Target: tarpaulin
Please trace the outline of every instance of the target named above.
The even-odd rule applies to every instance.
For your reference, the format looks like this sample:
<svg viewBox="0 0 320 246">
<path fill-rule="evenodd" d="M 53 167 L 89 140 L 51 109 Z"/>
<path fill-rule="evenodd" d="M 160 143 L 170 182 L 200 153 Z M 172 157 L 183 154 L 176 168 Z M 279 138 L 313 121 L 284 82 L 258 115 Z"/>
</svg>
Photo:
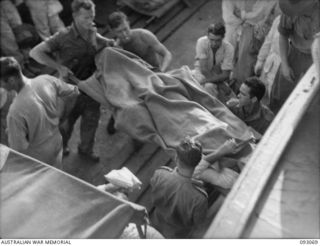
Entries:
<svg viewBox="0 0 320 246">
<path fill-rule="evenodd" d="M 233 138 L 240 140 L 247 140 L 252 137 L 252 133 L 248 127 L 217 99 L 206 93 L 198 83 L 194 80 L 188 67 L 183 67 L 167 73 L 154 73 L 143 64 L 131 53 L 116 48 L 105 48 L 96 58 L 97 72 L 87 80 L 79 83 L 79 88 L 102 104 L 111 104 L 114 108 L 114 112 L 116 123 L 116 128 L 122 130 L 132 137 L 144 142 L 155 142 L 166 150 L 171 150 L 177 146 L 181 140 L 188 136 L 199 140 L 203 144 L 204 154 L 215 150 L 228 139 Z"/>
<path fill-rule="evenodd" d="M 75 238 L 119 238 L 122 233 L 124 228 L 131 222 L 142 225 L 144 222 L 146 212 L 145 208 L 136 204 L 121 200 L 106 192 L 98 190 L 93 186 L 69 175 L 59 170 L 0 145 L 1 159 L 2 167 L 0 171 L 0 238 L 66 238 L 70 239 Z M 6 151 L 8 155 L 6 159 Z"/>
</svg>

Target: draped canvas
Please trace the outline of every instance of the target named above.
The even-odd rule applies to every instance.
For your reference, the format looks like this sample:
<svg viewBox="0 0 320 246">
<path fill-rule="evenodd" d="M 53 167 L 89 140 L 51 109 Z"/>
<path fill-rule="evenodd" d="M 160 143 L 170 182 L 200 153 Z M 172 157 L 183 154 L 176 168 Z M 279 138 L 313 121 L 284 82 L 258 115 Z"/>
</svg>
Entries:
<svg viewBox="0 0 320 246">
<path fill-rule="evenodd" d="M 36 160 L 22 155 L 14 151 L 10 151 L 8 158 L 0 172 L 0 234 L 2 238 L 78 238 L 119 238 L 123 230 L 129 222 L 134 222 L 138 224 L 144 224 L 145 208 L 136 204 L 124 201 L 117 198 L 108 193 L 96 189 L 95 187 Z"/>
<path fill-rule="evenodd" d="M 183 67 L 167 73 L 154 73 L 139 61 L 138 57 L 126 51 L 112 48 L 105 48 L 96 58 L 97 72 L 87 80 L 80 82 L 79 88 L 102 104 L 109 104 L 113 105 L 117 128 L 124 131 L 132 137 L 145 142 L 155 142 L 167 150 L 172 150 L 186 136 L 194 137 L 202 143 L 205 153 L 211 152 L 228 139 L 233 138 L 241 140 L 246 140 L 252 137 L 252 133 L 245 124 L 228 110 L 220 101 L 206 93 L 192 77 L 188 67 Z"/>
</svg>

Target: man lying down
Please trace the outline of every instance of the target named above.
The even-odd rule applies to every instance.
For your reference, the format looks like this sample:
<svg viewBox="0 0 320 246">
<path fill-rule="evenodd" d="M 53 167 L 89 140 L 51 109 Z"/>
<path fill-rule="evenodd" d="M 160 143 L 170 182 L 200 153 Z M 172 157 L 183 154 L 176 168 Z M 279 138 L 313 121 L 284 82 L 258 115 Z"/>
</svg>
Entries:
<svg viewBox="0 0 320 246">
<path fill-rule="evenodd" d="M 155 73 L 151 71 L 149 66 L 133 54 L 126 51 L 114 48 L 105 48 L 96 57 L 97 70 L 89 79 L 79 82 L 78 86 L 83 91 L 103 105 L 112 105 L 117 129 L 125 132 L 133 138 L 143 142 L 152 142 L 158 144 L 170 154 L 174 154 L 177 146 L 187 136 L 201 143 L 204 155 L 214 152 L 228 140 L 233 139 L 238 143 L 245 147 L 253 137 L 251 130 L 239 119 L 228 110 L 220 101 L 206 93 L 192 77 L 188 68 L 184 67 L 165 73 Z M 241 151 L 232 157 L 240 159 L 244 155 Z"/>
</svg>

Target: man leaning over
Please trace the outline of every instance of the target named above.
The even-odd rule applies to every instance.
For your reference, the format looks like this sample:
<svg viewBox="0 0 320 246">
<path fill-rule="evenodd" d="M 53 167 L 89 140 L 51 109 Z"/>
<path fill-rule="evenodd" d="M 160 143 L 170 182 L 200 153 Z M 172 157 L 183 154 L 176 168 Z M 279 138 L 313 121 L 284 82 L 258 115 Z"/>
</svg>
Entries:
<svg viewBox="0 0 320 246">
<path fill-rule="evenodd" d="M 95 4 L 90 0 L 74 0 L 72 3 L 73 23 L 64 30 L 57 33 L 35 47 L 31 50 L 30 55 L 39 62 L 55 69 L 59 72 L 59 76 L 70 84 L 72 82 L 67 78 L 72 74 L 82 81 L 91 76 L 96 69 L 94 59 L 96 53 L 105 47 L 113 45 L 113 40 L 106 39 L 99 34 L 93 22 L 95 17 Z M 63 138 L 64 155 L 69 154 L 68 141 L 70 139 L 75 122 L 81 115 L 80 134 L 80 143 L 78 147 L 78 153 L 83 157 L 94 162 L 98 162 L 99 158 L 93 151 L 96 130 L 98 126 L 100 115 L 100 104 L 82 92 L 78 97 L 65 122 L 60 128 Z M 65 104 L 70 105 L 70 102 Z"/>
</svg>

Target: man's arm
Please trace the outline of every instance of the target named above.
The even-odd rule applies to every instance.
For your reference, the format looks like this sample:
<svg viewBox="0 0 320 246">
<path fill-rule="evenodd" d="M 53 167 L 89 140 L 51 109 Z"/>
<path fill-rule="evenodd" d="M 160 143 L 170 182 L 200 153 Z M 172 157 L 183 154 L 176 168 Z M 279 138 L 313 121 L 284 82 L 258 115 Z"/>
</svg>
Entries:
<svg viewBox="0 0 320 246">
<path fill-rule="evenodd" d="M 288 56 L 289 46 L 289 42 L 288 38 L 280 33 L 279 40 L 279 50 L 281 61 L 281 70 L 284 76 L 287 80 L 292 81 L 294 80 L 294 74 L 290 66 L 289 67 Z"/>
<path fill-rule="evenodd" d="M 158 54 L 162 57 L 162 61 L 161 64 L 160 69 L 162 72 L 166 70 L 169 66 L 172 59 L 172 55 L 170 51 L 162 44 L 159 42 L 154 48 Z"/>
<path fill-rule="evenodd" d="M 75 97 L 80 94 L 77 86 L 74 86 L 70 84 L 68 84 L 59 79 L 52 77 L 53 81 L 55 85 L 56 91 L 57 89 L 57 95 L 62 98 L 67 97 L 71 97 L 69 96 Z M 79 82 L 76 78 L 75 80 L 77 83 L 78 84 Z M 72 75 L 71 75 L 70 77 L 76 77 Z"/>
<path fill-rule="evenodd" d="M 160 65 L 160 69 L 162 72 L 166 70 L 168 67 L 172 59 L 172 55 L 170 51 L 160 42 L 154 34 L 150 32 L 148 36 L 148 42 L 153 50 L 162 57 L 162 60 Z"/>
<path fill-rule="evenodd" d="M 290 35 L 292 35 L 294 31 L 294 23 L 291 17 L 282 14 L 280 18 L 280 21 L 278 26 L 279 36 L 279 53 L 281 60 L 281 71 L 284 77 L 289 81 L 294 81 L 294 74 L 291 67 L 290 67 L 288 59 L 290 43 L 289 45 L 289 39 Z"/>
<path fill-rule="evenodd" d="M 116 43 L 114 39 L 109 39 L 105 37 L 98 33 L 96 33 L 96 38 L 98 43 L 101 43 L 104 47 L 102 48 L 107 47 L 114 47 Z M 97 48 L 100 49 L 100 47 Z"/>
<path fill-rule="evenodd" d="M 239 99 L 237 98 L 231 98 L 230 100 L 226 102 L 226 104 L 230 111 L 238 117 L 241 118 L 240 115 Z"/>
<path fill-rule="evenodd" d="M 280 19 L 280 16 L 278 16 L 274 21 L 271 28 L 268 33 L 261 48 L 260 48 L 254 70 L 256 75 L 259 76 L 261 75 L 262 69 L 267 58 L 270 53 L 273 41 L 278 31 L 278 27 Z"/>
<path fill-rule="evenodd" d="M 216 150 L 210 154 L 205 156 L 204 157 L 203 159 L 208 162 L 211 163 L 213 163 L 218 160 L 222 157 L 228 154 L 236 153 L 238 151 L 236 142 L 232 139 L 233 140 L 228 140 L 223 144 Z"/>
<path fill-rule="evenodd" d="M 208 71 L 207 67 L 208 59 L 206 58 L 202 59 L 198 59 L 200 71 L 205 77 L 205 83 L 213 83 L 217 84 L 222 82 L 228 79 L 230 75 L 231 70 L 221 70 L 223 71 L 219 74 L 213 74 Z"/>
<path fill-rule="evenodd" d="M 30 56 L 38 62 L 42 64 L 46 65 L 57 70 L 59 73 L 60 77 L 66 77 L 70 74 L 72 74 L 71 70 L 65 66 L 64 66 L 60 64 L 51 56 L 52 52 L 52 51 L 48 44 L 44 41 L 43 41 L 32 49 L 30 52 Z"/>
<path fill-rule="evenodd" d="M 222 70 L 222 73 L 215 75 L 208 76 L 205 82 L 206 83 L 213 83 L 217 84 L 229 79 L 229 78 L 231 71 L 229 70 Z"/>
</svg>

